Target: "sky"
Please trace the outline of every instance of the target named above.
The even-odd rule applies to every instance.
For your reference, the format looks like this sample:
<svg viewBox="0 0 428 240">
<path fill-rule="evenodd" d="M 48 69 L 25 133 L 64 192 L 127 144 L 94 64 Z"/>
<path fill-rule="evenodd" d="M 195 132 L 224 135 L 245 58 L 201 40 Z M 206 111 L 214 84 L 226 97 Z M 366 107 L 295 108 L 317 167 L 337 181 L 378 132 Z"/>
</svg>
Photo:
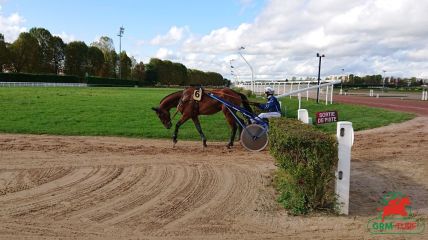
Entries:
<svg viewBox="0 0 428 240">
<path fill-rule="evenodd" d="M 218 72 L 228 79 L 251 79 L 251 68 L 244 62 L 244 57 L 253 69 L 256 79 L 281 79 L 294 77 L 316 77 L 318 72 L 318 60 L 316 53 L 323 53 L 321 76 L 347 74 L 383 74 L 387 76 L 428 78 L 428 0 L 203 0 L 142 0 L 138 1 L 84 0 L 0 0 L 0 33 L 4 33 L 6 41 L 13 42 L 21 32 L 26 31 L 33 27 L 42 27 L 48 29 L 52 34 L 60 36 L 67 42 L 78 40 L 85 41 L 88 45 L 103 36 L 111 36 L 119 52 L 119 38 L 117 34 L 121 25 L 126 29 L 122 41 L 122 50 L 147 64 L 152 57 L 183 63 L 189 68 Z M 231 63 L 235 76 L 231 75 Z"/>
</svg>

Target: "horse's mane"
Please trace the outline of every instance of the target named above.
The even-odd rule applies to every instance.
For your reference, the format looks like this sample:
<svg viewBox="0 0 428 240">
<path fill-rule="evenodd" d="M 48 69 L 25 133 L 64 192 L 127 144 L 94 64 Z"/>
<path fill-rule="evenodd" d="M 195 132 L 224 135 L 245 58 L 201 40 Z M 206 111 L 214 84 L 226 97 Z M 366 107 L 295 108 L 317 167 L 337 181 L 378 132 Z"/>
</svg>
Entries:
<svg viewBox="0 0 428 240">
<path fill-rule="evenodd" d="M 180 92 L 182 92 L 182 90 L 178 91 L 177 91 L 170 94 L 164 97 L 160 102 L 161 104 L 166 98 L 170 97 L 170 96 Z"/>
</svg>

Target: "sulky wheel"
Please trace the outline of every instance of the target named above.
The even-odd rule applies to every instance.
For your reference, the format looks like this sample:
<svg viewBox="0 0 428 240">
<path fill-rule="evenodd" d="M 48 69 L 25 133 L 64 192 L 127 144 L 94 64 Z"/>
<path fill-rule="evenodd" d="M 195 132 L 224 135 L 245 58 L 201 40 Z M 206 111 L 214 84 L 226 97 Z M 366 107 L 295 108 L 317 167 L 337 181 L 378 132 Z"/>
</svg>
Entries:
<svg viewBox="0 0 428 240">
<path fill-rule="evenodd" d="M 264 149 L 267 146 L 268 142 L 268 138 L 266 128 L 265 130 L 262 126 L 255 124 L 250 124 L 243 129 L 241 135 L 241 140 L 240 138 L 241 145 L 250 151 L 260 151 Z"/>
</svg>

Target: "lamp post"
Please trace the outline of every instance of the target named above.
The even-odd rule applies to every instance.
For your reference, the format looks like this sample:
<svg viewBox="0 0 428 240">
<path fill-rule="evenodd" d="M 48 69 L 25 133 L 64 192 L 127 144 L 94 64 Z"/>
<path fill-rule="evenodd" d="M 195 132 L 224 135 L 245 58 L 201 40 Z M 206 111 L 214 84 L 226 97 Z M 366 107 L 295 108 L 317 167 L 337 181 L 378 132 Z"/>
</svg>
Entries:
<svg viewBox="0 0 428 240">
<path fill-rule="evenodd" d="M 326 57 L 325 56 L 323 53 L 322 55 L 318 53 L 317 54 L 316 56 L 319 58 L 319 62 L 318 77 L 318 81 L 317 96 L 317 103 L 319 103 L 319 95 L 320 87 L 319 89 L 320 83 L 320 79 L 321 81 L 320 77 L 321 67 L 321 61 L 322 57 Z"/>
<path fill-rule="evenodd" d="M 238 49 L 238 53 L 241 57 L 246 63 L 249 67 L 251 71 L 251 91 L 254 92 L 254 74 L 253 69 L 251 65 L 249 63 L 244 57 L 241 52 L 241 50 L 243 50 L 246 48 L 242 46 Z"/>
<path fill-rule="evenodd" d="M 384 77 L 383 75 L 382 77 L 383 83 L 382 92 L 384 92 L 385 84 L 385 76 L 386 70 L 382 70 L 383 72 Z"/>
<path fill-rule="evenodd" d="M 232 65 L 232 61 L 236 60 L 235 59 L 231 59 L 229 60 L 230 66 L 231 75 L 234 77 L 235 77 L 234 71 L 233 70 L 234 66 Z"/>
<path fill-rule="evenodd" d="M 124 31 L 125 30 L 123 26 L 121 26 L 119 32 L 120 33 L 116 36 L 119 36 L 120 40 L 119 53 L 119 77 L 121 80 L 121 38 L 123 37 Z"/>
</svg>

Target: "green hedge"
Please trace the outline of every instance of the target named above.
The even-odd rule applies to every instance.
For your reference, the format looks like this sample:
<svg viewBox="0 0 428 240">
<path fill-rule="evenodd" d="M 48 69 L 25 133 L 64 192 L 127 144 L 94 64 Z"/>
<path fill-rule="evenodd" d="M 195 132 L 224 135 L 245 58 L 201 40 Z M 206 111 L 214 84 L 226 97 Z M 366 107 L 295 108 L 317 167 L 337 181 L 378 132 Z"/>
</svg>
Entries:
<svg viewBox="0 0 428 240">
<path fill-rule="evenodd" d="M 36 82 L 57 83 L 78 83 L 82 82 L 80 78 L 76 76 L 67 75 L 45 74 L 38 74 L 16 73 L 0 73 L 0 82 Z"/>
<path fill-rule="evenodd" d="M 86 77 L 85 80 L 89 86 L 117 86 L 132 87 L 138 85 L 138 81 L 131 80 L 127 80 L 110 78 L 90 77 Z"/>
<path fill-rule="evenodd" d="M 271 120 L 269 133 L 270 151 L 276 161 L 279 168 L 276 174 L 275 179 L 276 187 L 280 194 L 278 201 L 293 214 L 305 214 L 313 210 L 328 209 L 334 210 L 336 198 L 334 191 L 334 181 L 335 177 L 334 172 L 336 168 L 338 160 L 337 151 L 338 151 L 336 137 L 320 131 L 309 125 L 301 123 L 300 121 L 282 118 Z"/>
</svg>

